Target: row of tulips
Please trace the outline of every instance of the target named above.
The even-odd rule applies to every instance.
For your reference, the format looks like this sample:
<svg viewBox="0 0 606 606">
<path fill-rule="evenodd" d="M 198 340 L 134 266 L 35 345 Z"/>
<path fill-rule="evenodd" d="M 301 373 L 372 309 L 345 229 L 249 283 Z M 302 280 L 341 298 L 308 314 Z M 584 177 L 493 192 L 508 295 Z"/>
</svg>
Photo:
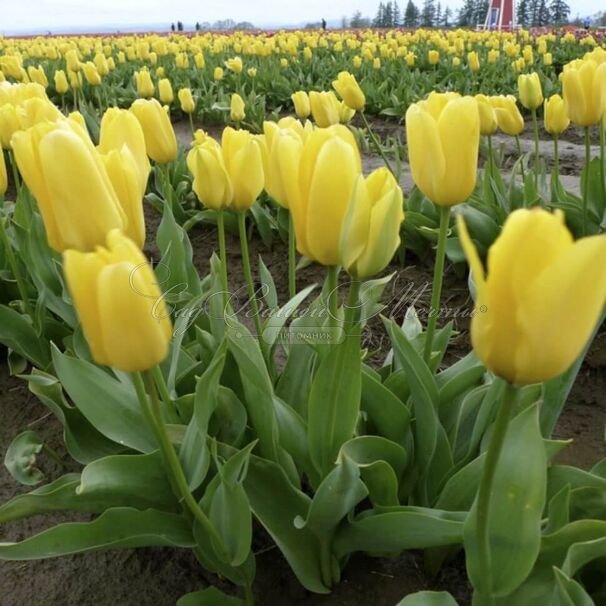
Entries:
<svg viewBox="0 0 606 606">
<path fill-rule="evenodd" d="M 214 216 L 219 234 L 219 257 L 212 257 L 210 274 L 200 279 L 193 265 L 190 239 L 174 218 L 183 189 L 174 186 L 174 167 L 182 158 L 168 114 L 156 100 L 137 99 L 128 110 L 112 108 L 103 113 L 96 147 L 80 114 L 64 117 L 36 84 L 2 87 L 19 120 L 7 143 L 15 186 L 15 202 L 4 201 L 1 225 L 3 259 L 19 289 L 11 305 L 0 305 L 0 340 L 11 350 L 10 363 L 64 426 L 66 451 L 84 467 L 0 506 L 0 523 L 59 509 L 100 514 L 91 522 L 61 524 L 19 543 L 0 543 L 0 559 L 29 559 L 109 547 L 168 545 L 193 549 L 200 564 L 242 588 L 242 604 L 254 601 L 255 554 L 252 550 L 252 516 L 266 529 L 305 588 L 317 593 L 330 591 L 353 552 L 397 553 L 407 549 L 424 549 L 427 566 L 433 572 L 463 547 L 477 605 L 589 603 L 603 591 L 593 572 L 603 563 L 604 516 L 598 501 L 606 481 L 603 461 L 587 472 L 554 463 L 552 457 L 567 444 L 550 438 L 606 301 L 606 235 L 593 235 L 574 242 L 562 212 L 536 208 L 511 211 L 489 252 L 486 270 L 464 223 L 477 189 L 478 149 L 487 123 L 520 123 L 515 98 L 491 99 L 436 93 L 409 107 L 406 118 L 409 163 L 418 192 L 411 192 L 404 218 L 404 199 L 390 163 L 364 176 L 358 144 L 349 127 L 331 121 L 336 98 L 330 94 L 307 97 L 316 125 L 291 118 L 265 122 L 262 135 L 226 127 L 220 142 L 198 131 L 185 160 L 196 197 Z M 383 317 L 392 348 L 379 366 L 370 366 L 360 335 L 390 278 L 377 278 L 395 254 L 415 196 L 419 208 L 440 214 L 431 313 L 425 328 L 411 307 L 402 325 Z M 269 270 L 261 265 L 265 290 L 254 289 L 245 222 L 263 191 L 289 213 L 290 300 L 280 305 Z M 443 361 L 453 330 L 452 321 L 438 327 L 443 272 L 452 206 L 456 207 L 457 236 L 470 265 L 476 308 L 470 329 L 474 351 L 449 367 Z M 254 327 L 234 314 L 225 249 L 226 216 L 236 216 Z M 144 256 L 143 200 L 152 159 L 160 186 L 162 220 L 155 238 L 162 258 L 155 272 Z M 13 440 L 6 458 L 11 474 L 28 485 L 41 481 L 34 454 L 42 449 L 37 437 L 29 431 Z M 295 251 L 327 268 L 323 290 L 311 301 L 312 288 L 296 289 Z M 351 74 L 341 73 L 333 85 L 346 107 L 364 116 L 366 97 Z M 534 110 L 544 102 L 535 78 L 519 80 L 521 102 Z M 182 603 L 210 604 L 226 597 L 211 588 L 188 596 Z M 576 89 L 564 81 L 564 107 L 572 120 L 571 91 L 594 92 L 585 75 Z M 499 177 L 491 157 L 482 177 L 491 193 Z M 347 303 L 339 300 L 339 275 L 348 273 Z M 599 71 L 590 56 L 574 69 Z M 328 117 L 324 125 L 313 114 L 314 104 Z M 260 314 L 261 296 L 272 314 Z M 438 598 L 420 594 L 414 604 Z M 584 95 L 585 108 L 600 101 Z"/>
</svg>

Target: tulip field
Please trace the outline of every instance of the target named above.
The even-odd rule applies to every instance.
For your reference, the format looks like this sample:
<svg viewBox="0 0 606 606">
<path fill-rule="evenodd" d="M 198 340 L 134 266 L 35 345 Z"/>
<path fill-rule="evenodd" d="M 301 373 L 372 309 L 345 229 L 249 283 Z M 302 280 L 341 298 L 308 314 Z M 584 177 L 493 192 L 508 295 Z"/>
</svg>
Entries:
<svg viewBox="0 0 606 606">
<path fill-rule="evenodd" d="M 359 30 L 67 36 L 0 39 L 0 453 L 0 605 L 236 606 L 240 605 L 583 606 L 606 604 L 606 331 L 606 35 L 562 30 L 499 32 L 450 30 Z"/>
</svg>

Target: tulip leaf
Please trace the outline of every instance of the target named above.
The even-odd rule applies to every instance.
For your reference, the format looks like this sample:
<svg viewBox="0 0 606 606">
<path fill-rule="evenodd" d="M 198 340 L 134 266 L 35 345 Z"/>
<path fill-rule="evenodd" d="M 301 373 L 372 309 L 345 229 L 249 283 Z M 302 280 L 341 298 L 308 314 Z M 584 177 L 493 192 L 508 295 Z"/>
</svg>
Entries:
<svg viewBox="0 0 606 606">
<path fill-rule="evenodd" d="M 381 513 L 370 513 L 339 527 L 333 544 L 335 553 L 339 557 L 358 551 L 384 552 L 395 553 L 409 549 L 423 549 L 451 545 L 462 544 L 463 524 L 466 514 L 462 512 L 446 512 L 434 509 L 406 506 L 385 508 Z"/>
<path fill-rule="evenodd" d="M 203 590 L 189 593 L 181 597 L 177 602 L 176 606 L 244 606 L 243 600 L 226 594 L 215 587 L 210 587 Z"/>
<path fill-rule="evenodd" d="M 407 596 L 398 603 L 397 606 L 457 606 L 457 603 L 449 592 L 422 591 Z"/>
<path fill-rule="evenodd" d="M 258 260 L 259 273 L 262 287 L 261 295 L 270 310 L 275 310 L 278 306 L 278 297 L 274 281 L 270 271 L 263 261 L 261 255 L 259 255 Z"/>
<path fill-rule="evenodd" d="M 25 316 L 12 309 L 5 305 L 0 305 L 0 342 L 16 352 L 28 360 L 37 367 L 44 369 L 49 365 L 50 359 L 47 342 L 37 335 L 35 329 Z"/>
<path fill-rule="evenodd" d="M 573 579 L 569 578 L 566 574 L 556 567 L 554 567 L 554 572 L 556 579 L 556 590 L 559 600 L 559 604 L 570 606 L 595 606 L 595 603 L 590 596 L 581 585 Z"/>
<path fill-rule="evenodd" d="M 96 429 L 115 442 L 142 452 L 151 452 L 156 449 L 154 437 L 147 425 L 141 412 L 135 391 L 114 378 L 97 366 L 62 353 L 53 345 L 52 350 L 53 363 L 59 378 L 65 390 L 77 407 Z"/>
<path fill-rule="evenodd" d="M 0 542 L 0 560 L 29 560 L 47 558 L 103 549 L 129 548 L 149 546 L 165 546 L 191 548 L 195 546 L 190 525 L 183 516 L 150 509 L 143 511 L 125 507 L 109 509 L 91 522 L 73 522 L 60 524 L 17 543 Z"/>
<path fill-rule="evenodd" d="M 329 351 L 320 364 L 312 383 L 308 406 L 308 439 L 311 459 L 322 477 L 326 476 L 334 466 L 339 451 L 342 445 L 353 436 L 358 419 L 361 397 L 361 370 L 359 328 L 353 328 L 341 343 L 331 345 Z"/>
<path fill-rule="evenodd" d="M 320 563 L 320 548 L 318 538 L 307 528 L 297 529 L 293 522 L 297 516 L 303 518 L 307 515 L 311 502 L 308 496 L 298 490 L 291 484 L 282 468 L 270 461 L 251 456 L 247 477 L 244 484 L 254 515 L 267 531 L 283 554 L 295 574 L 303 586 L 310 591 L 317 593 L 328 593 L 328 588 L 323 584 Z"/>
<path fill-rule="evenodd" d="M 465 526 L 465 544 L 468 574 L 475 588 L 484 593 L 500 596 L 506 596 L 515 590 L 530 573 L 537 558 L 541 544 L 541 517 L 545 505 L 547 466 L 545 450 L 538 422 L 538 408 L 536 404 L 521 413 L 510 423 L 495 471 L 488 516 L 488 529 L 492 583 L 487 585 L 488 580 L 483 573 L 484 568 L 480 560 L 481 556 L 477 549 L 476 502 L 473 507 Z"/>
<path fill-rule="evenodd" d="M 307 408 L 312 380 L 312 373 L 314 362 L 316 358 L 316 353 L 312 347 L 306 344 L 294 344 L 289 347 L 289 354 L 284 369 L 279 378 L 276 388 L 276 394 L 286 402 L 303 418 L 307 419 Z"/>
<path fill-rule="evenodd" d="M 36 465 L 36 457 L 42 451 L 44 444 L 35 432 L 28 430 L 17 435 L 8 447 L 4 461 L 5 466 L 13 478 L 22 484 L 30 486 L 36 485 L 44 480 L 44 475 Z"/>
</svg>

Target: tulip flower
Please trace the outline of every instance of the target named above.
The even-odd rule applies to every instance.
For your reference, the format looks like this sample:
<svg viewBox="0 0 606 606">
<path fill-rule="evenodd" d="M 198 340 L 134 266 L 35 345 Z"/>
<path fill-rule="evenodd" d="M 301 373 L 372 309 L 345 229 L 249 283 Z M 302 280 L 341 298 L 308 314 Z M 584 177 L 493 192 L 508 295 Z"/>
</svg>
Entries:
<svg viewBox="0 0 606 606">
<path fill-rule="evenodd" d="M 233 93 L 231 97 L 230 106 L 230 119 L 234 122 L 238 123 L 245 119 L 245 104 L 241 96 L 237 93 Z"/>
<path fill-rule="evenodd" d="M 362 171 L 359 151 L 353 135 L 346 126 L 336 125 L 325 129 L 318 129 L 311 133 L 304 144 L 299 171 L 300 194 L 289 200 L 296 233 L 297 247 L 300 253 L 324 265 L 334 266 L 339 263 L 339 247 L 342 225 L 349 203 L 355 182 Z"/>
<path fill-rule="evenodd" d="M 3 149 L 10 149 L 10 141 L 14 133 L 20 130 L 20 125 L 19 116 L 14 105 L 7 103 L 0 107 L 0 144 Z"/>
<path fill-rule="evenodd" d="M 241 73 L 243 68 L 243 63 L 241 57 L 235 57 L 225 61 L 224 64 L 229 70 L 235 73 Z"/>
<path fill-rule="evenodd" d="M 190 88 L 183 88 L 178 91 L 178 96 L 182 111 L 188 114 L 193 114 L 196 105 Z"/>
<path fill-rule="evenodd" d="M 172 327 L 162 295 L 153 271 L 143 255 L 134 243 L 118 230 L 112 230 L 107 234 L 105 247 L 99 247 L 96 252 L 83 253 L 76 250 L 67 250 L 64 254 L 64 274 L 94 360 L 98 364 L 110 366 L 125 372 L 141 371 L 154 367 L 167 357 L 172 334 Z"/>
<path fill-rule="evenodd" d="M 431 65 L 435 65 L 438 64 L 440 59 L 440 55 L 438 51 L 434 50 L 430 50 L 429 52 L 428 50 L 428 60 Z"/>
<path fill-rule="evenodd" d="M 421 191 L 433 202 L 441 206 L 450 206 L 464 202 L 475 189 L 480 129 L 480 121 L 477 101 L 473 97 L 451 98 L 433 94 L 427 100 L 411 105 L 406 114 L 406 124 L 409 158 L 413 179 Z"/>
<path fill-rule="evenodd" d="M 120 151 L 125 144 L 132 153 L 138 167 L 139 183 L 141 190 L 145 192 L 151 167 L 147 154 L 144 132 L 139 122 L 132 112 L 114 107 L 107 109 L 101 120 L 99 142 L 99 151 L 103 154 L 109 154 L 112 150 Z"/>
<path fill-rule="evenodd" d="M 558 137 L 568 126 L 570 122 L 565 101 L 561 96 L 556 94 L 545 100 L 544 105 L 544 122 L 545 130 L 554 137 Z"/>
<path fill-rule="evenodd" d="M 524 120 L 517 106 L 515 97 L 511 95 L 506 96 L 491 96 L 489 99 L 494 109 L 499 129 L 510 136 L 519 136 L 524 128 Z"/>
<path fill-rule="evenodd" d="M 35 67 L 30 65 L 27 70 L 29 77 L 31 81 L 36 83 L 45 88 L 48 86 L 48 80 L 44 71 L 44 70 L 41 66 Z"/>
<path fill-rule="evenodd" d="M 566 102 L 569 117 L 573 124 L 583 127 L 588 127 L 598 123 L 606 110 L 606 63 L 599 64 L 592 60 L 577 60 L 566 65 L 560 77 L 562 82 L 563 97 Z"/>
<path fill-rule="evenodd" d="M 82 67 L 85 77 L 88 83 L 92 86 L 99 86 L 101 83 L 101 77 L 94 63 L 90 62 L 85 62 Z"/>
<path fill-rule="evenodd" d="M 155 90 L 154 84 L 151 78 L 151 75 L 147 69 L 143 69 L 134 73 L 135 81 L 136 83 L 137 95 L 142 98 L 149 98 L 154 96 Z"/>
<path fill-rule="evenodd" d="M 120 150 L 112 150 L 107 154 L 102 156 L 108 175 L 118 199 L 127 219 L 126 226 L 124 232 L 141 250 L 145 243 L 145 225 L 143 211 L 143 199 L 146 188 L 141 186 L 141 182 L 138 164 L 129 147 L 125 144 Z"/>
<path fill-rule="evenodd" d="M 187 165 L 193 177 L 193 189 L 201 203 L 206 207 L 215 210 L 222 210 L 230 206 L 233 196 L 233 190 L 230 178 L 227 172 L 223 158 L 221 147 L 212 137 L 205 137 L 204 141 L 193 146 L 187 156 Z"/>
<path fill-rule="evenodd" d="M 63 95 L 69 90 L 69 86 L 65 72 L 62 70 L 56 70 L 54 76 L 55 88 L 58 94 Z"/>
<path fill-rule="evenodd" d="M 339 262 L 349 274 L 356 278 L 367 278 L 382 271 L 391 260 L 400 243 L 400 225 L 404 219 L 402 191 L 389 169 L 382 167 L 373 172 L 365 179 L 362 175 L 358 176 L 344 221 L 340 237 Z"/>
<path fill-rule="evenodd" d="M 141 125 L 145 139 L 147 153 L 151 159 L 161 164 L 167 163 L 173 161 L 177 155 L 177 144 L 175 134 L 169 118 L 168 114 L 156 99 L 138 99 L 131 106 L 130 110 L 135 116 Z"/>
<path fill-rule="evenodd" d="M 474 96 L 478 104 L 480 123 L 480 131 L 481 135 L 490 136 L 495 133 L 498 125 L 496 115 L 492 104 L 487 96 L 482 94 L 478 94 Z"/>
<path fill-rule="evenodd" d="M 159 79 L 158 85 L 159 97 L 162 104 L 166 105 L 170 105 L 174 99 L 174 95 L 172 87 L 170 80 L 166 78 Z"/>
<path fill-rule="evenodd" d="M 487 276 L 461 217 L 458 217 L 459 237 L 469 261 L 477 290 L 476 309 L 481 311 L 472 317 L 471 338 L 474 349 L 487 368 L 510 383 L 520 385 L 547 381 L 565 372 L 579 356 L 593 330 L 606 302 L 606 266 L 602 261 L 606 256 L 606 235 L 584 238 L 574 243 L 560 210 L 553 214 L 541 209 L 521 209 L 513 212 L 508 218 L 499 237 L 489 250 Z"/>
<path fill-rule="evenodd" d="M 323 92 L 311 91 L 309 95 L 312 116 L 318 127 L 325 128 L 340 122 L 340 104 L 336 96 L 333 91 Z"/>
<path fill-rule="evenodd" d="M 222 79 L 224 75 L 223 69 L 221 67 L 217 67 L 214 69 L 213 76 L 215 81 L 218 81 Z"/>
<path fill-rule="evenodd" d="M 343 100 L 346 105 L 350 108 L 357 111 L 362 111 L 365 106 L 365 96 L 354 76 L 350 73 L 346 71 L 342 71 L 338 75 L 337 79 L 332 83 L 333 87 Z"/>
<path fill-rule="evenodd" d="M 467 56 L 468 62 L 469 67 L 472 72 L 476 72 L 479 71 L 480 67 L 480 63 L 478 55 L 478 53 L 474 51 L 470 52 L 469 52 Z"/>
<path fill-rule="evenodd" d="M 518 77 L 518 91 L 521 104 L 526 108 L 534 111 L 543 104 L 543 97 L 541 84 L 538 73 L 535 72 L 531 74 L 520 74 Z"/>
<path fill-rule="evenodd" d="M 123 229 L 126 225 L 127 218 L 121 207 L 102 160 L 89 138 L 77 123 L 66 119 L 55 123 L 43 122 L 28 130 L 15 133 L 12 139 L 13 152 L 20 172 L 27 186 L 36 198 L 46 229 L 49 246 L 60 253 L 70 247 L 85 251 L 91 250 L 105 241 L 106 234 L 113 228 Z"/>
<path fill-rule="evenodd" d="M 311 106 L 308 94 L 304 91 L 297 91 L 291 95 L 291 99 L 294 105 L 296 115 L 303 120 L 309 117 L 311 113 Z"/>
</svg>

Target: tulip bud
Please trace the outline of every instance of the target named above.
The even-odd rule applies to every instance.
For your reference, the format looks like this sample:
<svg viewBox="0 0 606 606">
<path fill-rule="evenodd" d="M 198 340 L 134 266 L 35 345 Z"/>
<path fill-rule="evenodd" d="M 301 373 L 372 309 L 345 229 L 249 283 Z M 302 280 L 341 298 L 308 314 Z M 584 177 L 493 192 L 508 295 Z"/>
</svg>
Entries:
<svg viewBox="0 0 606 606">
<path fill-rule="evenodd" d="M 493 96 L 489 98 L 490 102 L 494 109 L 499 129 L 510 136 L 517 136 L 524 130 L 524 120 L 517 106 L 515 97 L 509 95 L 507 96 Z"/>
<path fill-rule="evenodd" d="M 75 49 L 70 49 L 65 53 L 65 57 L 66 67 L 68 71 L 78 72 L 80 68 L 80 63 L 77 50 Z"/>
<path fill-rule="evenodd" d="M 241 57 L 235 57 L 225 61 L 224 63 L 227 68 L 235 73 L 241 73 L 243 68 L 243 63 Z"/>
<path fill-rule="evenodd" d="M 69 87 L 66 75 L 63 70 L 56 70 L 54 76 L 55 88 L 58 94 L 63 95 L 68 91 Z"/>
<path fill-rule="evenodd" d="M 480 122 L 480 131 L 481 135 L 489 136 L 495 133 L 498 125 L 495 112 L 489 98 L 485 95 L 481 94 L 477 94 L 475 98 L 478 103 Z"/>
<path fill-rule="evenodd" d="M 90 62 L 86 62 L 82 67 L 85 77 L 88 83 L 92 86 L 99 86 L 101 83 L 101 78 L 94 63 Z"/>
<path fill-rule="evenodd" d="M 154 97 L 153 96 L 155 92 L 155 88 L 149 72 L 147 69 L 143 69 L 134 73 L 136 84 L 137 93 L 139 97 L 146 98 Z"/>
<path fill-rule="evenodd" d="M 342 71 L 338 75 L 337 79 L 332 83 L 333 87 L 343 100 L 348 107 L 354 110 L 359 111 L 363 110 L 365 105 L 365 96 L 357 82 L 355 76 L 346 71 Z"/>
<path fill-rule="evenodd" d="M 194 113 L 196 105 L 190 88 L 184 88 L 179 90 L 178 95 L 182 111 L 185 113 L 190 114 Z"/>
<path fill-rule="evenodd" d="M 353 66 L 355 69 L 359 69 L 361 67 L 362 63 L 362 59 L 359 55 L 355 55 L 352 61 Z"/>
<path fill-rule="evenodd" d="M 468 63 L 469 67 L 472 72 L 476 72 L 479 71 L 480 67 L 480 63 L 479 58 L 477 52 L 473 51 L 468 53 L 467 57 L 468 59 Z"/>
<path fill-rule="evenodd" d="M 170 105 L 174 99 L 174 95 L 172 87 L 170 80 L 166 78 L 159 79 L 158 85 L 159 97 L 162 104 L 166 105 Z"/>
<path fill-rule="evenodd" d="M 239 94 L 235 93 L 231 95 L 230 110 L 230 119 L 234 122 L 241 122 L 245 117 L 245 106 L 244 102 L 242 98 Z"/>
<path fill-rule="evenodd" d="M 263 189 L 264 185 L 264 172 L 262 143 L 249 132 L 245 130 L 235 130 L 228 126 L 223 132 L 222 143 L 223 160 L 233 188 L 232 207 L 236 210 L 246 210 L 252 206 Z"/>
<path fill-rule="evenodd" d="M 102 161 L 88 136 L 76 122 L 63 120 L 53 123 L 43 122 L 28 130 L 16 132 L 12 139 L 12 145 L 19 170 L 27 186 L 37 200 L 46 228 L 49 246 L 59 252 L 71 247 L 81 250 L 92 250 L 103 242 L 108 231 L 115 228 L 123 229 L 126 224 L 126 219 Z"/>
<path fill-rule="evenodd" d="M 169 118 L 168 114 L 156 99 L 143 100 L 145 99 L 138 99 L 131 106 L 130 110 L 135 116 L 141 125 L 145 139 L 147 153 L 150 158 L 161 164 L 170 162 L 176 158 L 177 154 L 177 144 L 175 134 Z"/>
<path fill-rule="evenodd" d="M 460 214 L 458 218 L 458 234 L 469 262 L 477 290 L 476 309 L 471 325 L 471 338 L 474 349 L 485 366 L 497 375 L 513 384 L 523 385 L 547 381 L 565 372 L 580 355 L 602 312 L 606 298 L 606 235 L 583 238 L 575 243 L 564 223 L 564 215 L 560 210 L 552 214 L 542 209 L 517 209 L 507 218 L 500 235 L 489 250 L 487 276 Z"/>
<path fill-rule="evenodd" d="M 224 75 L 223 69 L 220 67 L 216 67 L 214 70 L 213 76 L 215 81 L 218 81 L 222 79 Z"/>
<path fill-rule="evenodd" d="M 154 367 L 166 358 L 172 334 L 172 325 L 159 287 L 153 271 L 136 245 L 117 229 L 107 233 L 106 248 L 99 248 L 96 252 L 84 253 L 68 249 L 64 254 L 64 274 L 94 361 L 99 364 L 110 366 L 125 372 L 136 372 Z"/>
<path fill-rule="evenodd" d="M 193 189 L 201 203 L 206 207 L 216 210 L 221 210 L 229 206 L 233 197 L 233 191 L 230 178 L 225 167 L 221 146 L 213 139 L 205 136 L 204 140 L 194 146 L 187 155 L 187 165 L 193 177 Z"/>
<path fill-rule="evenodd" d="M 300 253 L 324 265 L 337 265 L 339 261 L 339 248 L 342 226 L 356 180 L 362 173 L 360 154 L 353 135 L 346 126 L 335 125 L 328 128 L 314 130 L 305 141 L 299 166 L 300 174 L 299 178 L 300 194 L 289 201 L 295 227 L 297 246 Z"/>
<path fill-rule="evenodd" d="M 526 108 L 531 110 L 535 110 L 543 104 L 543 97 L 541 85 L 538 73 L 534 72 L 531 74 L 520 74 L 518 77 L 518 91 L 521 104 Z"/>
<path fill-rule="evenodd" d="M 429 52 L 428 50 L 428 60 L 431 65 L 435 65 L 438 64 L 440 59 L 440 55 L 438 51 L 434 50 L 430 50 Z"/>
<path fill-rule="evenodd" d="M 339 262 L 349 274 L 357 278 L 366 278 L 381 272 L 391 260 L 400 243 L 400 225 L 404 218 L 402 189 L 387 168 L 383 167 L 371 173 L 365 180 L 361 174 L 357 179 L 344 221 L 340 239 Z"/>
<path fill-rule="evenodd" d="M 336 96 L 333 91 L 325 92 L 310 91 L 309 96 L 312 116 L 318 127 L 325 128 L 340 122 L 340 104 Z"/>
<path fill-rule="evenodd" d="M 247 70 L 247 72 L 248 76 L 252 78 L 256 77 L 257 73 L 257 68 L 253 67 L 252 67 Z"/>
<path fill-rule="evenodd" d="M 545 130 L 554 137 L 558 137 L 568 126 L 570 122 L 568 115 L 565 101 L 563 100 L 561 96 L 556 94 L 548 98 L 544 103 L 544 122 Z"/>
<path fill-rule="evenodd" d="M 545 53 L 543 56 L 543 62 L 545 66 L 551 66 L 553 63 L 553 58 L 552 53 Z"/>
<path fill-rule="evenodd" d="M 147 154 L 144 133 L 139 121 L 130 111 L 114 107 L 107 109 L 102 118 L 100 126 L 99 149 L 102 154 L 108 154 L 113 150 L 120 151 L 125 144 L 132 153 L 138 168 L 140 191 L 145 192 L 148 178 L 151 168 Z"/>
<path fill-rule="evenodd" d="M 294 105 L 296 115 L 303 120 L 309 117 L 311 113 L 311 107 L 309 98 L 308 94 L 304 91 L 297 91 L 291 95 L 291 99 Z"/>
<path fill-rule="evenodd" d="M 585 127 L 594 125 L 598 123 L 606 110 L 606 63 L 599 64 L 592 60 L 577 60 L 566 65 L 560 77 L 562 82 L 563 97 L 566 102 L 569 116 L 572 123 L 576 125 Z"/>
<path fill-rule="evenodd" d="M 464 202 L 474 190 L 476 181 L 480 128 L 480 121 L 477 101 L 472 97 L 453 98 L 452 96 L 432 94 L 427 100 L 411 105 L 406 114 L 406 124 L 409 158 L 413 180 L 426 197 L 439 206 L 450 206 Z"/>
</svg>

